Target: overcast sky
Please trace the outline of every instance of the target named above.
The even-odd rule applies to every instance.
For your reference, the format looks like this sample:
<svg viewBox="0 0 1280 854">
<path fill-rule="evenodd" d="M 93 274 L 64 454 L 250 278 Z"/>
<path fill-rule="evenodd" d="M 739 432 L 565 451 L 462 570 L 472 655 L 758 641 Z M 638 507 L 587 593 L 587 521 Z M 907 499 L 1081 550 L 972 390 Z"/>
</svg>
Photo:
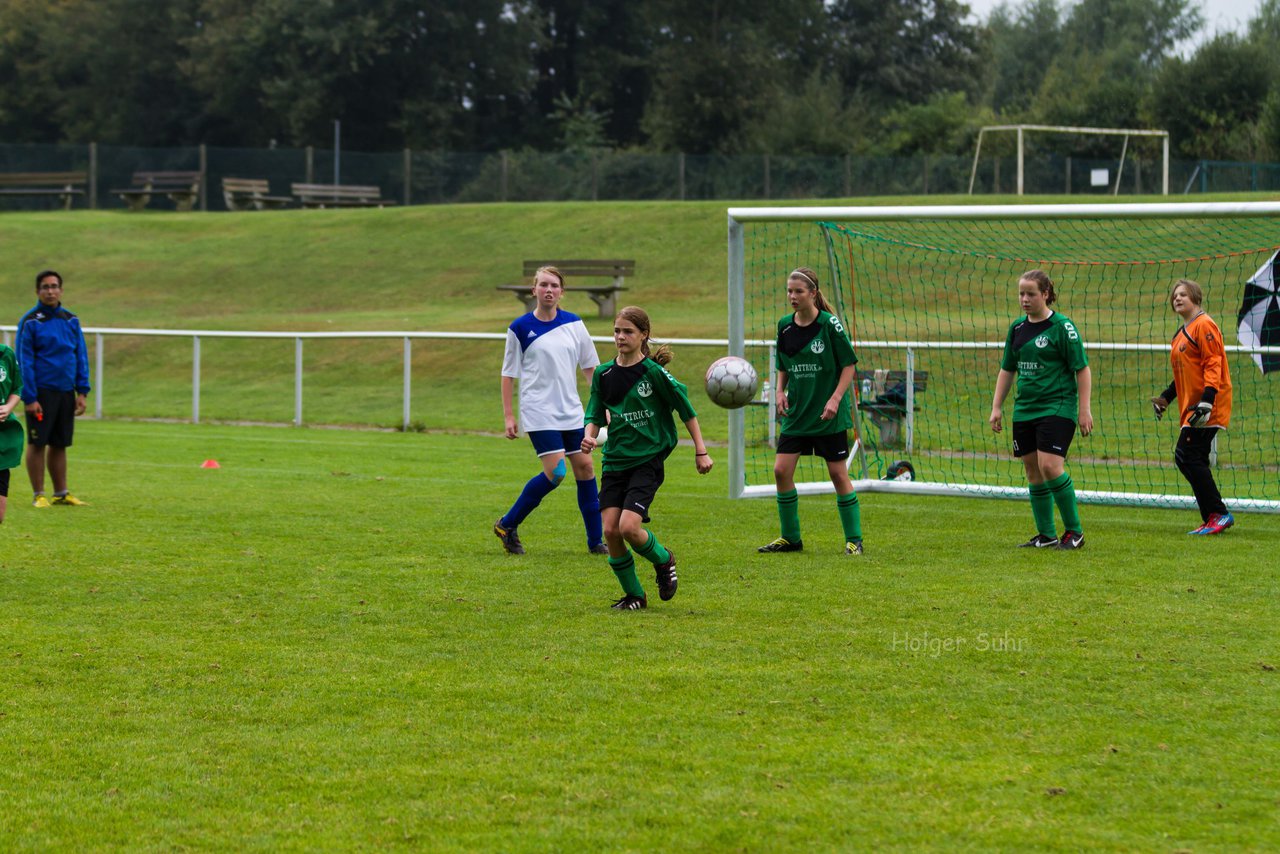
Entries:
<svg viewBox="0 0 1280 854">
<path fill-rule="evenodd" d="M 1200 4 L 1206 23 L 1199 40 L 1203 40 L 1218 32 L 1231 31 L 1242 32 L 1249 19 L 1253 17 L 1259 6 L 1261 0 L 1208 0 Z M 985 20 L 992 8 L 998 4 L 999 0 L 966 0 L 976 18 Z M 1010 0 L 1009 4 L 1012 9 L 1023 4 L 1017 0 Z"/>
</svg>

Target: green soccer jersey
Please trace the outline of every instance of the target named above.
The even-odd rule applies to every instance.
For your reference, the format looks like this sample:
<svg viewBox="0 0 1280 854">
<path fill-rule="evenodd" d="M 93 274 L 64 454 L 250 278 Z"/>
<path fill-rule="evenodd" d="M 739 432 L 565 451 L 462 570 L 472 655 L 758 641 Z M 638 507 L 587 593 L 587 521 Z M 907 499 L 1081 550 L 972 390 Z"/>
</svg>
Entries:
<svg viewBox="0 0 1280 854">
<path fill-rule="evenodd" d="M 11 414 L 9 418 L 0 423 L 0 468 L 11 469 L 21 464 L 24 445 L 24 429 L 19 419 Z M 0 403 L 7 401 L 11 394 L 21 394 L 22 389 L 21 376 L 14 351 L 8 346 L 0 344 Z"/>
<path fill-rule="evenodd" d="M 827 401 L 837 388 L 842 370 L 856 363 L 857 359 L 847 334 L 837 317 L 827 312 L 820 311 L 816 320 L 805 326 L 796 325 L 794 313 L 779 320 L 776 350 L 776 368 L 787 375 L 786 391 L 789 411 L 779 419 L 782 433 L 795 436 L 826 435 L 850 429 L 853 425 L 851 392 L 847 387 L 835 418 L 824 422 L 820 417 Z"/>
<path fill-rule="evenodd" d="M 1078 414 L 1078 399 L 1076 373 L 1088 365 L 1080 334 L 1070 319 L 1057 312 L 1042 321 L 1034 322 L 1025 317 L 1012 323 L 1007 333 L 1001 368 L 1017 375 L 1017 393 L 1013 416 L 1013 421 L 1024 421 L 1050 416 L 1060 416 L 1075 421 Z"/>
<path fill-rule="evenodd" d="M 603 455 L 603 470 L 607 472 L 630 469 L 655 458 L 665 458 L 678 443 L 677 429 L 672 413 L 674 409 L 683 423 L 695 418 L 696 414 L 687 396 L 687 387 L 649 357 L 633 366 L 619 366 L 614 359 L 597 367 L 593 375 L 589 401 L 585 411 L 585 422 L 606 427 L 606 410 L 608 433 Z"/>
</svg>

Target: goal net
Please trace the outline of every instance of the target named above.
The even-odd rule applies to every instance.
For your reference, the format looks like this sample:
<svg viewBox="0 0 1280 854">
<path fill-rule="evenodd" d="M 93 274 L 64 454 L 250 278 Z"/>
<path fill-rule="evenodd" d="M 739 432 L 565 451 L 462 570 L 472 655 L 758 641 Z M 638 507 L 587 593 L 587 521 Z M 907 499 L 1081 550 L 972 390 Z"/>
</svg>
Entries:
<svg viewBox="0 0 1280 854">
<path fill-rule="evenodd" d="M 789 311 L 784 295 L 787 274 L 799 265 L 817 269 L 823 291 L 851 334 L 858 357 L 856 429 L 849 468 L 859 490 L 1026 498 L 1024 469 L 1011 455 L 1009 431 L 993 435 L 987 423 L 1007 325 L 1022 315 L 1016 297 L 1016 279 L 1028 269 L 1043 268 L 1055 282 L 1059 301 L 1054 307 L 1072 319 L 1083 335 L 1093 377 L 1094 435 L 1074 439 L 1069 467 L 1082 502 L 1194 507 L 1190 489 L 1172 463 L 1178 428 L 1176 411 L 1157 423 L 1149 399 L 1172 382 L 1168 346 L 1180 322 L 1169 306 L 1168 292 L 1178 278 L 1194 279 L 1205 288 L 1204 308 L 1224 331 L 1234 394 L 1231 425 L 1215 442 L 1215 478 L 1232 509 L 1280 512 L 1280 416 L 1277 411 L 1277 372 L 1263 374 L 1262 365 L 1280 364 L 1280 346 L 1280 320 L 1271 272 L 1280 246 L 1280 204 L 1272 203 L 859 208 L 735 208 L 729 210 L 729 352 L 749 358 L 764 379 L 774 380 L 773 349 L 777 320 Z M 776 415 L 767 391 L 754 404 L 730 413 L 730 494 L 736 496 L 772 495 Z M 803 456 L 796 478 L 802 492 L 831 491 L 824 462 Z M 911 479 L 893 479 L 902 460 L 915 471 Z M 1005 406 L 1006 423 L 1012 411 L 1013 393 Z"/>
</svg>

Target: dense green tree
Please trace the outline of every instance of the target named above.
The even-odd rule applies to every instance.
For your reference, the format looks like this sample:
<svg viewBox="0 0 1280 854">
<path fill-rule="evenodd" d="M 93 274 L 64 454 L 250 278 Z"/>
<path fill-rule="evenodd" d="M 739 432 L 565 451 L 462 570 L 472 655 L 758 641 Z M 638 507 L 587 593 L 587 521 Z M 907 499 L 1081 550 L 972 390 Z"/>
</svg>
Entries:
<svg viewBox="0 0 1280 854">
<path fill-rule="evenodd" d="M 7 82 L 0 97 L 0 124 L 8 141 L 81 142 L 91 139 L 108 143 L 171 145 L 189 143 L 200 112 L 199 101 L 178 68 L 183 56 L 183 41 L 197 30 L 197 0 L 179 0 L 158 4 L 144 0 L 61 0 L 55 3 L 6 0 L 0 4 L 0 66 Z"/>
<path fill-rule="evenodd" d="M 754 124 L 772 120 L 768 112 L 782 94 L 801 84 L 821 56 L 814 51 L 823 27 L 824 10 L 820 0 L 712 0 L 704 4 L 691 4 L 675 0 L 650 0 L 647 19 L 655 40 L 651 61 L 655 87 L 646 108 L 644 127 L 654 148 L 670 151 L 737 153 L 746 149 L 747 141 L 754 138 Z"/>
<path fill-rule="evenodd" d="M 970 7 L 956 0 L 898 0 L 888 3 L 877 0 L 835 0 L 827 4 L 826 61 L 847 88 L 865 93 L 874 102 L 887 107 L 902 102 L 921 103 L 940 92 L 973 90 L 979 73 L 979 35 L 976 27 L 966 21 Z"/>
<path fill-rule="evenodd" d="M 1256 41 L 1242 39 L 1234 34 L 1221 34 L 1203 45 L 1189 59 L 1173 58 L 1165 63 L 1153 87 L 1151 109 L 1154 121 L 1170 131 L 1173 148 L 1181 155 L 1198 158 L 1251 160 L 1270 150 L 1275 141 L 1264 128 L 1276 124 L 1273 63 L 1270 55 L 1273 49 Z"/>
<path fill-rule="evenodd" d="M 524 132 L 531 81 L 531 51 L 537 42 L 535 13 L 497 0 L 204 0 L 205 24 L 190 44 L 188 71 L 210 105 L 210 123 L 228 137 L 263 145 L 269 137 L 291 145 L 322 143 L 330 137 L 333 119 L 342 120 L 344 143 L 355 149 L 380 150 L 402 146 L 490 150 L 518 141 Z"/>
<path fill-rule="evenodd" d="M 1062 22 L 1058 0 L 1028 0 L 1023 5 L 1013 8 L 1003 2 L 993 10 L 987 22 L 987 102 L 993 110 L 1011 118 L 1028 113 L 1043 83 L 1047 70 L 1060 53 L 1063 41 Z"/>
</svg>

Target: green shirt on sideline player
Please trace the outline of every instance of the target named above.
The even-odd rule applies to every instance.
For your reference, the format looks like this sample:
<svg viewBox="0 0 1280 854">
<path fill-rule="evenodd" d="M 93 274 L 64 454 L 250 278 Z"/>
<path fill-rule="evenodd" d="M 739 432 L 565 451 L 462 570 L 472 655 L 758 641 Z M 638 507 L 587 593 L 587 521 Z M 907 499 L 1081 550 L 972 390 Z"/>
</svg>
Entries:
<svg viewBox="0 0 1280 854">
<path fill-rule="evenodd" d="M 603 471 L 619 471 L 629 469 L 655 458 L 664 458 L 678 445 L 678 434 L 672 411 L 678 412 L 682 424 L 697 416 L 687 395 L 687 387 L 651 358 L 646 357 L 636 365 L 620 367 L 615 359 L 600 365 L 593 374 L 589 401 L 586 410 L 585 422 L 608 427 L 608 438 L 603 455 Z M 606 404 L 601 387 L 602 377 L 630 386 L 617 404 Z M 606 422 L 606 409 L 610 415 Z"/>
<path fill-rule="evenodd" d="M 1011 323 L 1007 333 L 1001 368 L 1017 375 L 1017 389 L 1013 417 L 1013 421 L 1025 421 L 1048 416 L 1059 416 L 1075 421 L 1078 409 L 1078 394 L 1076 373 L 1088 365 L 1080 334 L 1070 319 L 1058 312 L 1054 312 L 1046 319 L 1036 322 L 1024 317 Z"/>
<path fill-rule="evenodd" d="M 0 469 L 11 469 L 21 465 L 24 446 L 24 431 L 22 423 L 17 419 L 10 416 L 0 422 Z M 0 344 L 0 403 L 6 403 L 11 396 L 20 396 L 22 389 L 21 376 L 14 350 L 6 345 Z"/>
<path fill-rule="evenodd" d="M 837 317 L 826 311 L 818 311 L 817 320 L 803 327 L 795 323 L 795 313 L 786 315 L 779 321 L 776 352 L 776 369 L 787 374 L 786 392 L 789 403 L 786 413 L 780 416 L 781 432 L 788 435 L 826 435 L 848 430 L 853 426 L 851 392 L 846 388 L 835 418 L 822 420 L 824 406 L 836 390 L 843 368 L 856 364 L 857 359 L 847 333 Z"/>
</svg>

